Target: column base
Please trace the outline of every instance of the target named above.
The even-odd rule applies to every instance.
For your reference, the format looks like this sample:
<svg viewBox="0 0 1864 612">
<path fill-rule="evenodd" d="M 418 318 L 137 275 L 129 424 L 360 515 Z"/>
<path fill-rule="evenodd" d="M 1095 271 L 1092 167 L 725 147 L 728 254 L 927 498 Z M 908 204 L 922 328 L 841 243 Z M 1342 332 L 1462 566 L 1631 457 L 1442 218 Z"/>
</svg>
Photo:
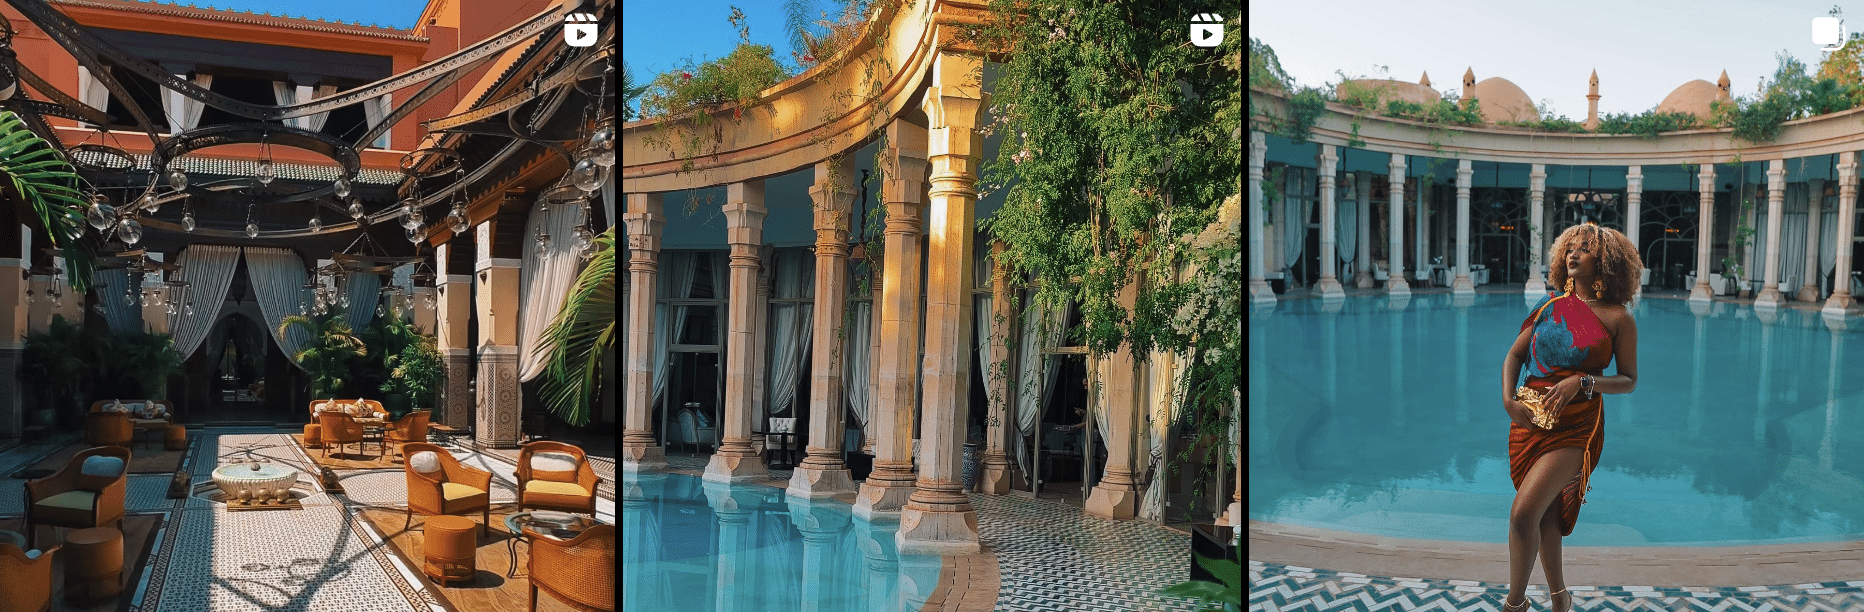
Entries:
<svg viewBox="0 0 1864 612">
<path fill-rule="evenodd" d="M 977 492 L 994 495 L 1004 495 L 1009 493 L 1011 477 L 1009 464 L 997 465 L 985 463 L 977 485 Z"/>
<path fill-rule="evenodd" d="M 1812 285 L 1804 285 L 1799 289 L 1794 298 L 1796 301 L 1807 302 L 1809 303 L 1818 301 L 1818 288 Z"/>
<path fill-rule="evenodd" d="M 1262 279 L 1257 278 L 1250 280 L 1249 288 L 1250 298 L 1254 302 L 1274 303 L 1277 299 L 1271 287 Z"/>
<path fill-rule="evenodd" d="M 961 510 L 940 510 L 922 509 L 911 503 L 902 510 L 900 528 L 896 536 L 896 547 L 900 555 L 958 555 L 977 554 L 982 550 L 977 527 L 977 514 L 966 502 L 960 505 Z"/>
<path fill-rule="evenodd" d="M 899 520 L 903 509 L 915 488 L 912 480 L 898 481 L 881 480 L 871 476 L 860 484 L 852 514 L 864 520 Z"/>
<path fill-rule="evenodd" d="M 1343 286 L 1336 278 L 1330 277 L 1323 277 L 1317 283 L 1315 288 L 1320 295 L 1324 297 L 1344 297 Z"/>
<path fill-rule="evenodd" d="M 1088 514 L 1103 518 L 1118 520 L 1127 520 L 1135 518 L 1142 493 L 1130 485 L 1109 485 L 1104 482 L 1091 490 L 1084 508 Z"/>
<path fill-rule="evenodd" d="M 1705 281 L 1699 281 L 1692 289 L 1688 299 L 1691 301 L 1700 301 L 1705 302 L 1712 301 L 1713 297 L 1713 292 Z"/>
<path fill-rule="evenodd" d="M 1527 283 L 1524 289 L 1524 295 L 1529 296 L 1537 300 L 1547 295 L 1547 288 L 1543 280 L 1537 278 Z"/>
<path fill-rule="evenodd" d="M 1757 307 L 1778 307 L 1784 296 L 1777 288 L 1770 286 L 1762 291 L 1755 299 L 1754 304 Z"/>
<path fill-rule="evenodd" d="M 821 468 L 805 464 L 794 469 L 786 492 L 786 496 L 810 498 L 832 497 L 838 494 L 857 490 L 849 471 L 838 464 L 830 468 Z"/>
<path fill-rule="evenodd" d="M 1836 292 L 1826 300 L 1822 310 L 1825 314 L 1842 315 L 1848 314 L 1848 310 L 1851 306 L 1853 301 L 1851 295 L 1847 292 Z"/>
<path fill-rule="evenodd" d="M 1217 520 L 1217 524 L 1226 524 L 1231 525 L 1240 529 L 1242 525 L 1241 502 L 1233 502 L 1227 506 L 1225 514 Z"/>
<path fill-rule="evenodd" d="M 721 483 L 736 483 L 759 479 L 768 478 L 768 471 L 760 456 L 743 456 L 714 454 L 707 466 L 703 481 Z"/>
<path fill-rule="evenodd" d="M 663 448 L 658 446 L 625 446 L 622 448 L 621 469 L 624 473 L 657 472 L 666 470 L 667 464 Z"/>
<path fill-rule="evenodd" d="M 1465 273 L 1456 276 L 1452 282 L 1452 292 L 1459 294 L 1468 293 L 1473 295 L 1474 289 L 1473 280 Z"/>
<path fill-rule="evenodd" d="M 1388 293 L 1410 295 L 1410 290 L 1409 283 L 1396 272 L 1387 279 L 1385 287 Z"/>
</svg>

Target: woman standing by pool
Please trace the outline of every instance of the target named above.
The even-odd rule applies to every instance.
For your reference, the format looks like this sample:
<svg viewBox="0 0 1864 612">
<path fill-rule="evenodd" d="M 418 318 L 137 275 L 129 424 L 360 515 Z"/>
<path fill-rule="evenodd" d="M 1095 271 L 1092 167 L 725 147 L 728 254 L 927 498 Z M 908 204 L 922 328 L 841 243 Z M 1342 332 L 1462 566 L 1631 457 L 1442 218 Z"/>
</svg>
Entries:
<svg viewBox="0 0 1864 612">
<path fill-rule="evenodd" d="M 1571 534 L 1603 446 L 1602 393 L 1631 393 L 1636 385 L 1636 323 L 1624 305 L 1638 292 L 1642 266 L 1635 246 L 1620 232 L 1593 224 L 1570 227 L 1557 238 L 1552 248 L 1550 286 L 1564 289 L 1563 293 L 1552 292 L 1534 308 L 1504 360 L 1504 409 L 1511 420 L 1509 442 L 1510 474 L 1517 491 L 1509 516 L 1510 587 L 1502 610 L 1514 612 L 1527 609 L 1525 589 L 1538 552 L 1555 611 L 1571 610 L 1571 596 L 1566 591 L 1561 564 L 1561 538 Z M 1554 422 L 1536 424 L 1534 411 L 1516 398 L 1519 372 L 1524 365 L 1531 370 L 1524 385 L 1543 395 L 1542 404 Z M 1616 376 L 1603 376 L 1603 370 L 1616 357 Z"/>
</svg>

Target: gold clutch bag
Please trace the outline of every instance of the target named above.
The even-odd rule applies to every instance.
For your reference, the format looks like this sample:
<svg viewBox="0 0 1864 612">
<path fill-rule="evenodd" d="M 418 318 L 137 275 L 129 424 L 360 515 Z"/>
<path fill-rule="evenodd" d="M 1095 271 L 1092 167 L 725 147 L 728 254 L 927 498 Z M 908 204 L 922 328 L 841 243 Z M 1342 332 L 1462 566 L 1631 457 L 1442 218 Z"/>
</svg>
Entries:
<svg viewBox="0 0 1864 612">
<path fill-rule="evenodd" d="M 1515 399 L 1528 407 L 1531 417 L 1531 421 L 1537 426 L 1543 429 L 1551 429 L 1557 424 L 1557 417 L 1543 405 L 1544 396 L 1542 392 L 1533 388 L 1525 386 L 1521 386 L 1516 389 Z"/>
</svg>

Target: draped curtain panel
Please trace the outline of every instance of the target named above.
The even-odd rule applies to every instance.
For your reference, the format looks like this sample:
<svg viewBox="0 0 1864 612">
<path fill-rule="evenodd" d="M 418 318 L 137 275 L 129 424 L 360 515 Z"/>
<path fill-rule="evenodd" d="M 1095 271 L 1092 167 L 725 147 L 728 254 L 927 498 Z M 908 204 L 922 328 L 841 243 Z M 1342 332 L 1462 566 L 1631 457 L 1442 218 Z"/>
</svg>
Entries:
<svg viewBox="0 0 1864 612">
<path fill-rule="evenodd" d="M 871 436 L 869 413 L 871 402 L 869 395 L 871 385 L 870 374 L 872 357 L 871 350 L 873 330 L 871 301 L 855 301 L 848 304 L 849 317 L 845 325 L 843 352 L 847 357 L 842 360 L 843 366 L 842 385 L 850 410 L 863 434 L 864 439 Z"/>
<path fill-rule="evenodd" d="M 178 133 L 197 127 L 205 107 L 204 103 L 167 88 L 162 89 L 164 111 L 170 124 L 170 133 Z M 194 83 L 204 89 L 211 87 L 213 75 L 197 71 L 193 79 Z M 184 73 L 176 75 L 185 81 L 188 76 Z"/>
<path fill-rule="evenodd" d="M 604 214 L 603 223 L 600 227 L 592 224 L 592 231 L 599 234 L 605 229 L 614 227 L 617 218 L 615 212 L 616 188 L 616 172 L 610 171 L 601 190 Z"/>
<path fill-rule="evenodd" d="M 1789 196 L 1785 205 L 1782 225 L 1780 258 L 1782 270 L 1780 278 L 1782 283 L 1781 290 L 1788 295 L 1795 294 L 1806 279 L 1806 259 L 1805 254 L 1807 245 L 1809 192 L 1806 184 L 1789 185 Z"/>
<path fill-rule="evenodd" d="M 978 356 L 978 368 L 986 390 L 986 402 L 990 401 L 988 394 L 992 378 L 998 374 L 991 366 L 994 357 L 991 345 L 991 320 L 993 316 L 993 296 L 989 294 L 976 294 L 974 302 L 974 343 Z M 1006 401 L 1008 398 L 998 398 L 998 401 Z M 970 397 L 968 391 L 965 397 Z"/>
<path fill-rule="evenodd" d="M 770 382 L 770 416 L 788 415 L 795 398 L 800 377 L 800 365 L 811 346 L 813 305 L 807 302 L 775 304 L 770 341 L 773 351 L 770 362 L 772 366 Z M 805 248 L 778 251 L 777 274 L 773 293 L 776 298 L 798 298 L 814 296 L 813 259 Z"/>
<path fill-rule="evenodd" d="M 1066 305 L 1051 309 L 1044 309 L 1032 304 L 1025 310 L 1019 349 L 1017 382 L 1015 403 L 1018 434 L 1015 449 L 1024 474 L 1032 474 L 1031 455 L 1026 437 L 1037 434 L 1036 428 L 1047 405 L 1049 396 L 1059 372 L 1060 359 L 1040 354 L 1043 349 L 1058 346 L 1062 340 L 1068 309 Z"/>
<path fill-rule="evenodd" d="M 364 101 L 363 106 L 368 127 L 372 130 L 383 121 L 392 106 L 392 94 L 383 94 L 382 96 Z M 379 138 L 368 146 L 375 148 L 382 149 L 389 148 L 391 133 L 384 131 Z"/>
<path fill-rule="evenodd" d="M 311 88 L 298 86 L 298 100 L 302 102 L 319 99 L 333 95 L 337 91 L 334 85 L 319 84 L 315 89 L 315 95 L 307 98 L 307 93 Z M 300 118 L 302 128 L 312 131 L 320 131 L 328 119 L 329 112 L 324 112 Z"/>
<path fill-rule="evenodd" d="M 1283 268 L 1287 270 L 1296 267 L 1302 255 L 1307 231 L 1308 191 L 1304 186 L 1311 180 L 1313 171 L 1309 169 L 1290 167 L 1286 174 L 1288 188 L 1285 193 L 1282 224 Z"/>
<path fill-rule="evenodd" d="M 1156 521 L 1163 521 L 1166 494 L 1164 472 L 1168 457 L 1171 425 L 1177 421 L 1175 398 L 1182 387 L 1177 384 L 1182 378 L 1177 372 L 1175 354 L 1154 352 L 1148 366 L 1147 394 L 1149 409 L 1147 430 L 1150 450 L 1147 456 L 1151 468 L 1145 472 L 1151 476 L 1144 485 L 1146 489 L 1141 502 L 1140 517 Z"/>
<path fill-rule="evenodd" d="M 126 292 L 133 291 L 140 298 L 140 287 L 130 288 L 131 278 L 126 269 L 98 270 L 95 276 L 102 284 L 98 294 L 105 311 L 105 318 L 113 334 L 125 334 L 143 331 L 142 309 L 139 302 L 132 304 L 125 301 Z"/>
<path fill-rule="evenodd" d="M 542 214 L 532 211 L 524 235 L 535 235 L 541 226 L 553 238 L 550 242 L 550 258 L 540 259 L 535 248 L 522 249 L 519 336 L 520 381 L 530 381 L 543 372 L 553 351 L 540 349 L 545 330 L 560 312 L 584 260 L 575 253 L 574 241 L 570 238 L 581 216 L 577 206 L 559 205 Z"/>
<path fill-rule="evenodd" d="M 1838 210 L 1838 203 L 1836 197 L 1827 197 L 1822 204 L 1820 222 L 1819 270 L 1822 277 L 1828 277 L 1834 273 L 1836 255 L 1835 251 L 1837 238 Z"/>
<path fill-rule="evenodd" d="M 110 94 L 108 90 L 90 71 L 87 67 L 81 65 L 78 67 L 79 73 L 79 98 L 83 103 L 100 111 L 108 111 L 107 105 Z"/>
<path fill-rule="evenodd" d="M 169 317 L 169 328 L 173 336 L 176 350 L 185 358 L 198 349 L 219 317 L 230 284 L 241 255 L 241 248 L 221 245 L 194 245 L 187 248 L 176 261 L 182 268 L 180 279 L 189 283 L 188 299 L 197 305 L 194 316 L 187 316 L 179 312 Z"/>
<path fill-rule="evenodd" d="M 673 342 L 672 337 L 683 332 L 686 307 L 675 307 L 662 303 L 655 304 L 655 369 L 653 385 L 655 402 L 659 401 L 665 390 L 669 361 L 668 348 Z M 677 252 L 663 252 L 661 273 L 658 277 L 657 300 L 684 298 L 689 294 L 696 267 L 692 263 L 693 252 Z M 671 311 L 676 316 L 668 316 Z"/>
<path fill-rule="evenodd" d="M 309 275 L 303 260 L 293 250 L 267 247 L 246 247 L 244 256 L 255 296 L 264 318 L 266 327 L 292 364 L 304 369 L 296 354 L 314 338 L 304 326 L 293 325 L 282 337 L 277 331 L 283 318 L 299 314 L 304 304 L 304 292 L 302 288 Z"/>
<path fill-rule="evenodd" d="M 288 81 L 271 81 L 276 105 L 285 106 L 296 104 L 299 99 L 298 90 L 307 88 L 296 88 Z M 289 118 L 283 120 L 285 124 L 291 127 L 302 127 L 302 118 Z"/>
<path fill-rule="evenodd" d="M 377 305 L 380 304 L 381 277 L 372 272 L 348 274 L 347 292 L 350 302 L 345 317 L 353 332 L 359 332 L 375 319 Z"/>
<path fill-rule="evenodd" d="M 1352 268 L 1355 263 L 1358 223 L 1358 203 L 1356 195 L 1353 199 L 1337 198 L 1337 210 L 1335 215 L 1336 235 L 1336 244 L 1339 260 L 1334 266 L 1337 277 L 1342 279 L 1355 272 Z M 1347 183 L 1347 179 L 1343 178 L 1338 182 L 1343 185 Z"/>
</svg>

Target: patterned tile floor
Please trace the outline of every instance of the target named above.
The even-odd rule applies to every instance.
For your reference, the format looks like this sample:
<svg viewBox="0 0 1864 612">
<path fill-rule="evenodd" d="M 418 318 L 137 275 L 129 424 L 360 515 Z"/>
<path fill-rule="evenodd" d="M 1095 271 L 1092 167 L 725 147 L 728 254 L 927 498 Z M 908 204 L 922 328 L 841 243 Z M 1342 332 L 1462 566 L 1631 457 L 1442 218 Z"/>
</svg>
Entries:
<svg viewBox="0 0 1864 612">
<path fill-rule="evenodd" d="M 1161 598 L 1150 594 L 1156 590 L 1187 579 L 1189 536 L 1141 521 L 1116 521 L 1098 518 L 1061 503 L 1010 496 L 972 494 L 970 498 L 979 515 L 980 540 L 997 553 L 1002 583 L 995 610 L 1002 612 L 1192 612 L 1198 608 L 1187 600 Z"/>
<path fill-rule="evenodd" d="M 166 499 L 167 475 L 132 475 L 129 480 L 126 510 L 136 514 L 164 514 L 164 523 L 155 535 L 155 550 L 127 608 L 128 612 L 266 611 L 271 612 L 444 612 L 415 571 L 382 546 L 382 535 L 355 514 L 363 506 L 405 506 L 405 478 L 399 470 L 342 471 L 346 495 L 327 495 L 309 474 L 314 465 L 283 431 L 258 428 L 190 429 L 191 445 L 184 465 L 198 484 L 210 481 L 211 471 L 227 459 L 252 455 L 299 468 L 304 510 L 291 512 L 234 512 L 199 497 Z M 513 500 L 514 465 L 492 454 L 455 450 L 462 463 L 494 473 L 493 503 Z M 70 437 L 0 450 L 0 473 L 8 474 L 41 459 L 76 438 Z M 0 480 L 0 516 L 17 516 L 22 510 L 19 480 Z M 605 521 L 615 522 L 613 499 L 598 499 L 597 515 Z"/>
<path fill-rule="evenodd" d="M 1249 560 L 1249 611 L 1390 610 L 1498 611 L 1507 591 L 1507 585 L 1474 581 L 1384 577 L 1293 566 Z M 1729 587 L 1570 586 L 1575 610 L 1624 611 L 1821 611 L 1864 612 L 1864 580 L 1786 585 L 1762 585 Z M 1537 584 L 1527 591 L 1536 609 L 1548 609 L 1546 587 Z"/>
</svg>

